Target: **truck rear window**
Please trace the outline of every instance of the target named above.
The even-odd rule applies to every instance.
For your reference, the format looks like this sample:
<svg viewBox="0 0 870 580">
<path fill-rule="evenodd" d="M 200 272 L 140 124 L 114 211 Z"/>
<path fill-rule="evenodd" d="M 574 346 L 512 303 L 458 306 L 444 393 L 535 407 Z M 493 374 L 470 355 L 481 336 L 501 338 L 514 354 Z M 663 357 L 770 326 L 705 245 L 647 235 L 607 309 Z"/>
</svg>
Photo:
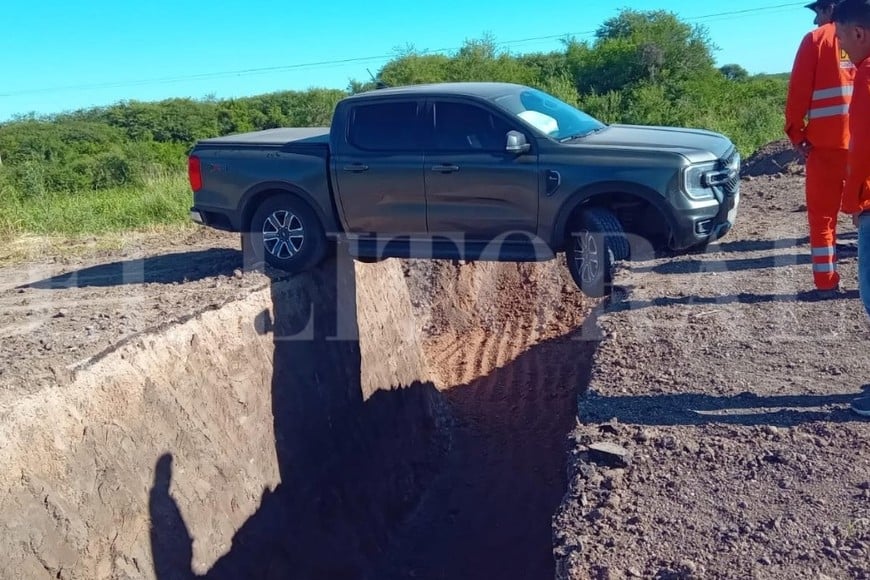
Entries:
<svg viewBox="0 0 870 580">
<path fill-rule="evenodd" d="M 377 151 L 415 150 L 422 148 L 422 139 L 419 133 L 418 104 L 415 100 L 406 102 L 385 102 L 361 105 L 354 107 L 351 113 L 348 137 L 350 144 L 359 149 Z"/>
</svg>

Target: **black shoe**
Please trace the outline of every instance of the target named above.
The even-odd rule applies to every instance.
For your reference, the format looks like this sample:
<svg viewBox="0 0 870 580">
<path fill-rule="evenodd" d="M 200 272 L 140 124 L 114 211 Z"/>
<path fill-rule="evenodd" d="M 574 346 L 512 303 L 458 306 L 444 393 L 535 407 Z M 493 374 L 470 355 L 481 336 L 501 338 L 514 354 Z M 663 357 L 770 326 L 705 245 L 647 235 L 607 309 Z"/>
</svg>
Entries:
<svg viewBox="0 0 870 580">
<path fill-rule="evenodd" d="M 836 247 L 836 251 L 839 258 L 843 258 L 858 257 L 858 247 L 856 242 L 851 243 L 847 242 L 837 242 Z"/>
<path fill-rule="evenodd" d="M 816 294 L 822 299 L 831 299 L 840 297 L 843 293 L 841 288 L 838 286 L 831 289 L 824 290 L 818 289 Z"/>
</svg>

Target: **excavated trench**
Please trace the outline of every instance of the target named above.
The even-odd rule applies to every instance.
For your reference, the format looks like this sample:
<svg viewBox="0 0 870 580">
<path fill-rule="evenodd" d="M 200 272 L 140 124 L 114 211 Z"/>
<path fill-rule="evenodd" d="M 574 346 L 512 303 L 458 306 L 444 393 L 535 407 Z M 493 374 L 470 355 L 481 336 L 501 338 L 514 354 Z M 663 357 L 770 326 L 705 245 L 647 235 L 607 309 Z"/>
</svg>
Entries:
<svg viewBox="0 0 870 580">
<path fill-rule="evenodd" d="M 0 427 L 0 544 L 3 578 L 375 578 L 554 578 L 551 519 L 565 492 L 566 437 L 575 422 L 575 396 L 585 382 L 597 337 L 584 321 L 590 309 L 559 263 L 460 265 L 436 261 L 362 264 L 341 257 L 314 274 L 274 281 L 246 298 L 135 339 L 85 364 L 70 386 L 19 402 Z"/>
</svg>

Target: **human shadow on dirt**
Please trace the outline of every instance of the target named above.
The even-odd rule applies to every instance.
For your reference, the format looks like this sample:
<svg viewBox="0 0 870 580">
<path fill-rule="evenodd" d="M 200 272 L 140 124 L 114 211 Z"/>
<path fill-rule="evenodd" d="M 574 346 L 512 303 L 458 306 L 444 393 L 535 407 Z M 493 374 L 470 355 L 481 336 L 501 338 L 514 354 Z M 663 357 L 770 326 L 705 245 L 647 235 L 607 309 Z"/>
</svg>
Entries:
<svg viewBox="0 0 870 580">
<path fill-rule="evenodd" d="M 708 247 L 708 253 L 725 252 L 743 252 L 766 251 L 802 246 L 809 244 L 809 236 L 804 236 L 797 238 L 784 238 L 769 240 L 752 240 L 738 239 L 731 241 L 722 240 L 715 242 Z"/>
<path fill-rule="evenodd" d="M 684 306 L 722 306 L 730 304 L 756 304 L 780 302 L 802 302 L 809 303 L 846 300 L 856 300 L 860 298 L 859 290 L 847 290 L 831 296 L 812 290 L 794 293 L 774 294 L 741 293 L 712 296 L 698 296 L 694 295 L 671 297 L 661 297 L 648 300 L 630 299 L 631 286 L 620 286 L 614 292 L 612 296 L 604 300 L 599 307 L 602 312 L 618 312 L 633 311 L 655 307 Z"/>
<path fill-rule="evenodd" d="M 727 241 L 723 240 L 715 242 L 708 247 L 708 253 L 725 252 L 746 252 L 780 250 L 793 247 L 809 245 L 810 241 L 809 235 L 796 238 L 783 238 L 771 240 L 753 240 L 739 239 L 731 241 Z M 851 231 L 839 232 L 837 236 L 837 243 L 843 246 L 848 246 L 853 242 L 857 240 L 857 232 Z"/>
<path fill-rule="evenodd" d="M 607 422 L 614 418 L 621 423 L 654 426 L 663 426 L 721 424 L 756 426 L 768 425 L 785 428 L 818 421 L 841 423 L 867 421 L 847 408 L 857 394 L 816 394 L 760 396 L 749 392 L 731 396 L 720 396 L 697 393 L 636 395 L 606 395 L 588 392 L 579 400 L 579 419 L 584 422 Z"/>
<path fill-rule="evenodd" d="M 192 556 L 192 538 L 177 504 L 170 494 L 173 458 L 171 454 L 166 453 L 159 458 L 155 467 L 153 486 L 149 494 L 149 512 L 151 521 L 150 534 L 155 575 L 160 580 L 170 580 L 194 577 L 190 567 Z"/>
<path fill-rule="evenodd" d="M 59 289 L 83 287 L 107 287 L 137 284 L 170 284 L 190 282 L 212 277 L 233 275 L 234 271 L 242 267 L 242 253 L 238 250 L 217 248 L 203 250 L 174 253 L 96 265 L 19 286 L 18 289 L 28 288 L 39 289 Z"/>
<path fill-rule="evenodd" d="M 695 274 L 705 272 L 715 272 L 719 273 L 751 270 L 755 270 L 811 264 L 812 260 L 810 254 L 804 255 L 786 255 L 768 256 L 753 258 L 718 260 L 714 259 L 702 260 L 676 260 L 649 267 L 645 266 L 631 267 L 632 272 L 639 273 L 676 274 Z"/>
<path fill-rule="evenodd" d="M 416 381 L 408 385 L 385 385 L 365 399 L 363 391 L 362 366 L 353 264 L 348 258 L 328 262 L 318 271 L 283 280 L 271 280 L 272 308 L 252 321 L 259 332 L 273 335 L 274 365 L 271 389 L 275 451 L 281 481 L 274 490 L 264 489 L 258 510 L 235 532 L 231 547 L 202 578 L 222 578 L 360 579 L 381 555 L 391 530 L 416 507 L 426 482 L 433 478 L 447 453 L 448 416 L 433 383 Z M 196 577 L 191 571 L 191 540 L 180 509 L 169 494 L 170 458 L 158 460 L 151 500 L 153 554 L 158 580 Z"/>
</svg>

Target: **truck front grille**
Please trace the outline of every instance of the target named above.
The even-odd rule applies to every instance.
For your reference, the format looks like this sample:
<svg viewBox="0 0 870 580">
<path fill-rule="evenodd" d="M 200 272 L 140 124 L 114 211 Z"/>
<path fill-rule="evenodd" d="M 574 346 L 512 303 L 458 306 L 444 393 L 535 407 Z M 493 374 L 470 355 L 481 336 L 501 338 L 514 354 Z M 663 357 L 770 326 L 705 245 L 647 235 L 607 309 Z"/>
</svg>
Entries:
<svg viewBox="0 0 870 580">
<path fill-rule="evenodd" d="M 741 161 L 740 156 L 737 150 L 733 149 L 730 155 L 726 158 L 722 160 L 723 169 L 727 169 L 730 170 L 730 177 L 727 181 L 723 182 L 722 187 L 725 193 L 730 196 L 736 194 L 739 189 L 740 163 Z"/>
<path fill-rule="evenodd" d="M 735 176 L 723 184 L 723 189 L 727 195 L 734 195 L 739 189 L 739 177 Z"/>
</svg>

